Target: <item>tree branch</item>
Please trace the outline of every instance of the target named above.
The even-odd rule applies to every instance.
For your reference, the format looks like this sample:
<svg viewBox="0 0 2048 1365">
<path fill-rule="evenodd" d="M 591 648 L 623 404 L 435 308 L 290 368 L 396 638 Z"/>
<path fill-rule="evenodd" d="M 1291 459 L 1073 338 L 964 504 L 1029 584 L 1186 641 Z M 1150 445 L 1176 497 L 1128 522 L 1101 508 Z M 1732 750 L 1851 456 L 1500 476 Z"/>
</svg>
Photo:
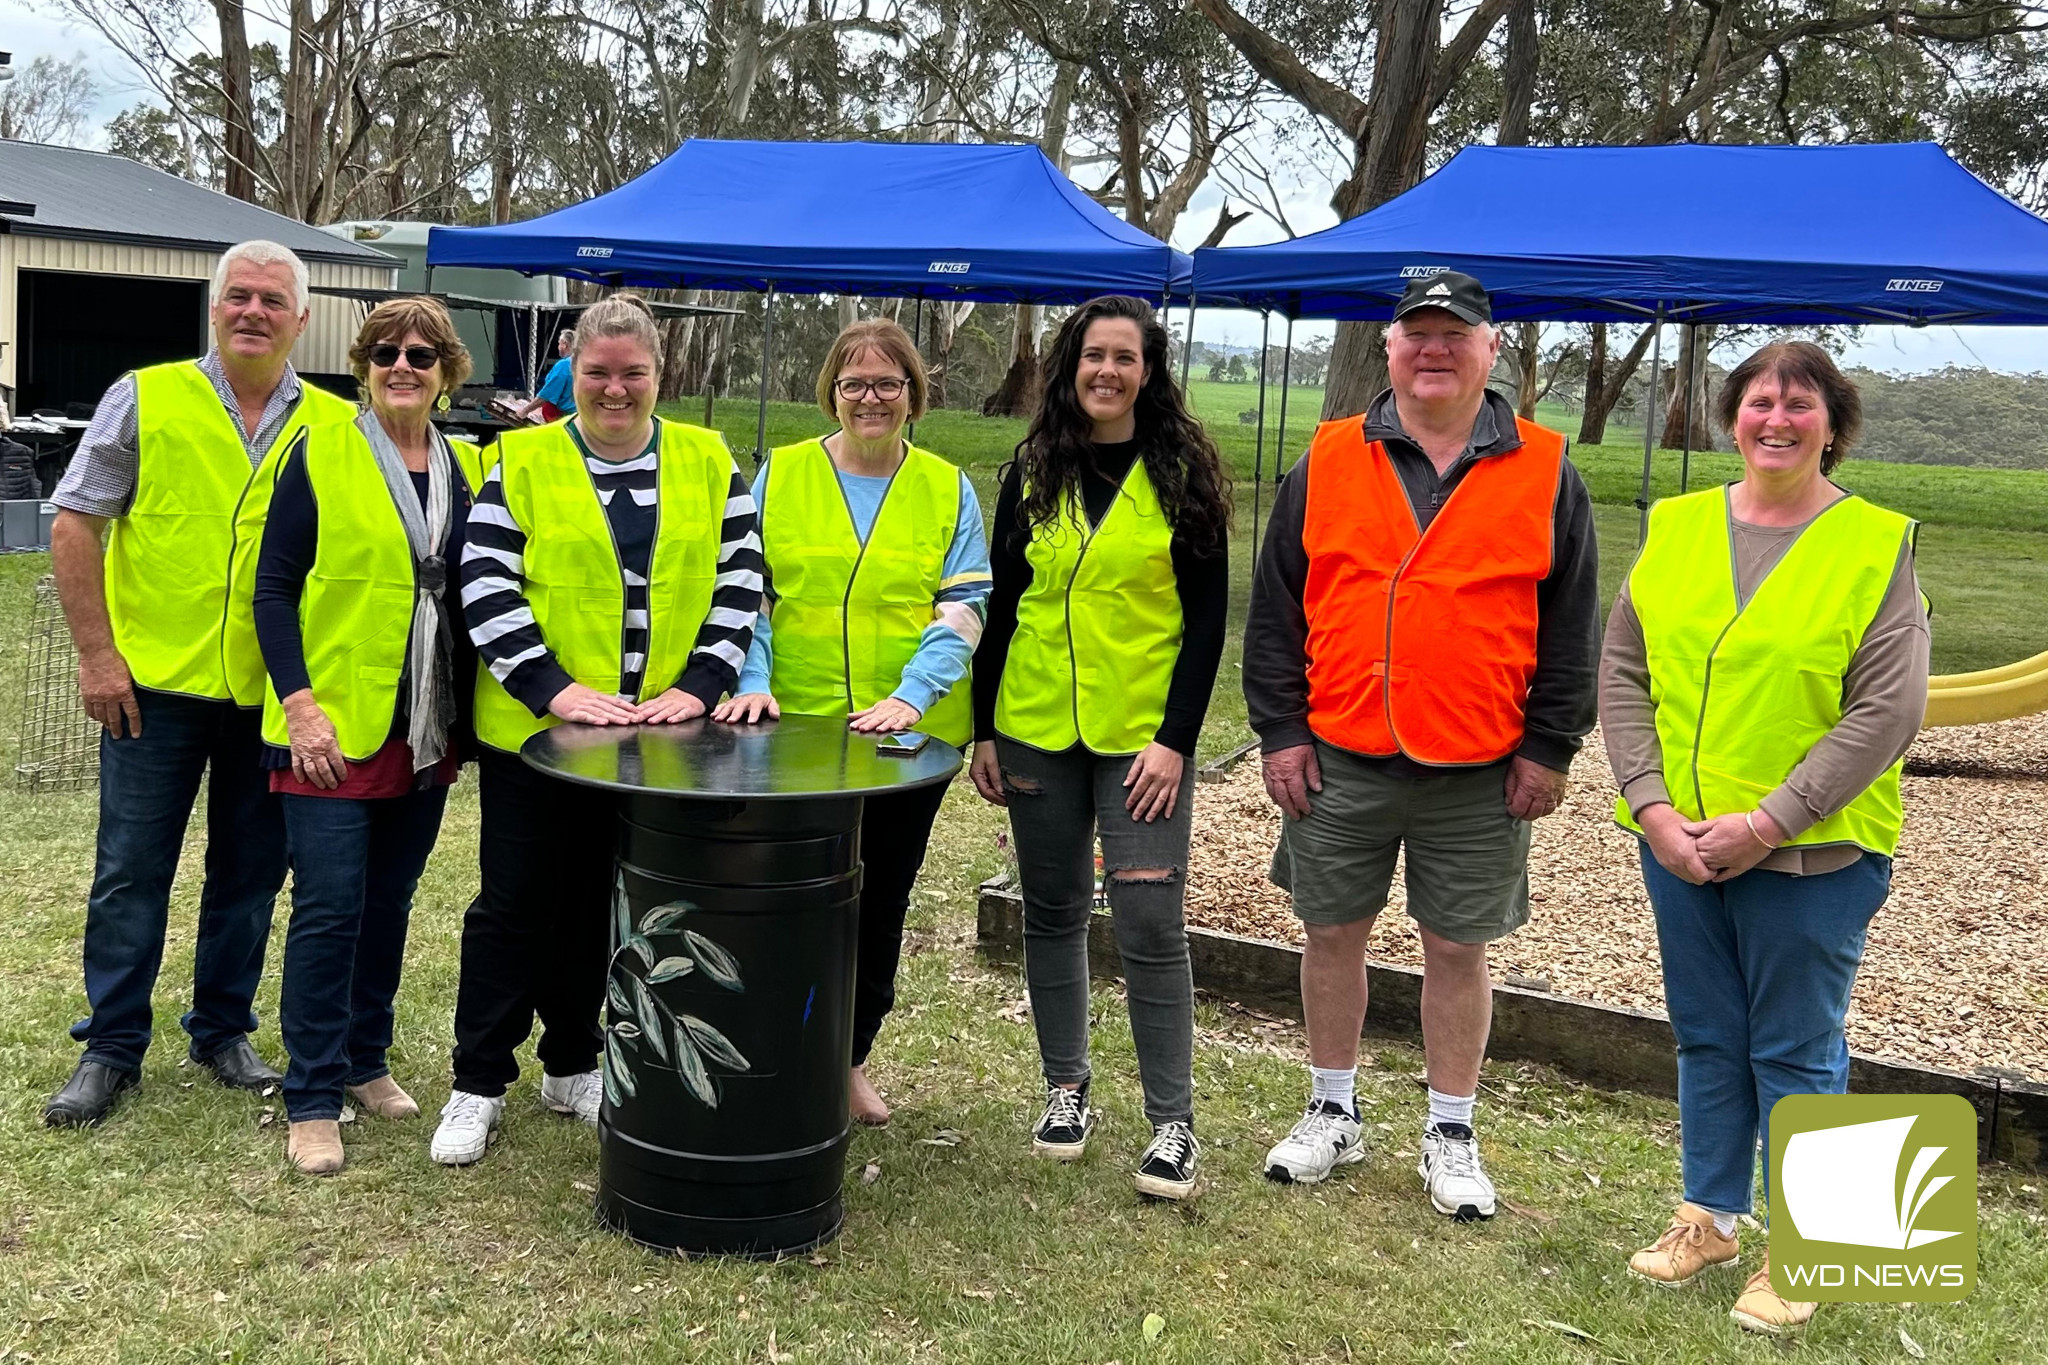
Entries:
<svg viewBox="0 0 2048 1365">
<path fill-rule="evenodd" d="M 1317 116 L 1336 126 L 1354 141 L 1364 138 L 1370 121 L 1368 102 L 1311 70 L 1296 53 L 1243 16 L 1225 0 L 1192 0 L 1193 4 L 1246 59 L 1259 74 Z M 1512 0 L 1486 0 L 1487 6 L 1504 5 Z"/>
</svg>

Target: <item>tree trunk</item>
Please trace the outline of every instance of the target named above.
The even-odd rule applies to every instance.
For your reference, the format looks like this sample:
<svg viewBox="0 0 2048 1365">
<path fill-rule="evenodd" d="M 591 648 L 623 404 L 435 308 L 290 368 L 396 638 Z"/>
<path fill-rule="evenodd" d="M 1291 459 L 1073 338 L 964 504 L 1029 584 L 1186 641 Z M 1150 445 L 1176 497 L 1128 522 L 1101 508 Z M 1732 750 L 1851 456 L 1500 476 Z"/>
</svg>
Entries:
<svg viewBox="0 0 2048 1365">
<path fill-rule="evenodd" d="M 1589 327 L 1591 332 L 1582 406 L 1582 421 L 1577 442 L 1582 445 L 1597 445 L 1603 443 L 1608 410 L 1597 406 L 1596 397 L 1604 391 L 1607 357 L 1608 333 L 1606 322 L 1595 322 Z"/>
<path fill-rule="evenodd" d="M 1711 350 L 1714 326 L 1706 325 L 1681 329 L 1680 351 L 1673 380 L 1667 387 L 1668 394 L 1661 446 L 1676 450 L 1686 443 L 1686 386 L 1684 379 L 1692 363 L 1695 344 L 1700 348 L 1696 372 L 1692 376 L 1690 449 L 1697 450 L 1711 449 L 1712 437 L 1707 412 L 1707 358 Z"/>
<path fill-rule="evenodd" d="M 1523 420 L 1534 421 L 1539 394 L 1541 325 L 1535 322 L 1518 323 L 1518 358 L 1517 413 Z"/>
<path fill-rule="evenodd" d="M 996 391 L 986 398 L 982 406 L 983 416 L 1028 417 L 1035 411 L 1042 395 L 1042 380 L 1037 338 L 1038 310 L 1037 305 L 1019 304 L 1014 307 L 1014 322 L 1008 367 Z"/>
<path fill-rule="evenodd" d="M 1628 382 L 1650 348 L 1657 328 L 1646 325 L 1601 389 L 1596 390 L 1589 379 L 1581 437 L 1581 444 L 1600 444 L 1604 438 L 1606 422 L 1622 395 Z M 1598 342 L 1604 351 L 1604 337 Z M 1595 433 L 1591 440 L 1587 435 L 1588 431 Z"/>
<path fill-rule="evenodd" d="M 220 69 L 224 104 L 225 193 L 246 202 L 256 203 L 255 173 L 256 145 L 251 114 L 251 85 L 250 58 L 242 0 L 213 0 L 221 35 Z"/>
</svg>

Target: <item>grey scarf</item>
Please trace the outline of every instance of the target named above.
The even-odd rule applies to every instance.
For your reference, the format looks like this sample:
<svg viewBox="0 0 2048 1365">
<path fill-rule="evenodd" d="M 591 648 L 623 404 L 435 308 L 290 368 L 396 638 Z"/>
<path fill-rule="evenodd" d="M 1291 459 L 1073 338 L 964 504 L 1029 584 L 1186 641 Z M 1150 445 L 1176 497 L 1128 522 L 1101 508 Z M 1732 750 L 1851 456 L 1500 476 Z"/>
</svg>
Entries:
<svg viewBox="0 0 2048 1365">
<path fill-rule="evenodd" d="M 408 720 L 408 736 L 415 773 L 437 765 L 446 753 L 448 733 L 456 715 L 450 625 L 444 591 L 449 577 L 443 554 L 452 524 L 454 456 L 443 435 L 430 428 L 432 445 L 428 471 L 428 498 L 424 514 L 404 459 L 374 413 L 366 410 L 357 418 L 357 426 L 366 437 L 408 537 L 415 568 L 417 588 L 406 659 L 409 692 L 401 698 Z"/>
</svg>

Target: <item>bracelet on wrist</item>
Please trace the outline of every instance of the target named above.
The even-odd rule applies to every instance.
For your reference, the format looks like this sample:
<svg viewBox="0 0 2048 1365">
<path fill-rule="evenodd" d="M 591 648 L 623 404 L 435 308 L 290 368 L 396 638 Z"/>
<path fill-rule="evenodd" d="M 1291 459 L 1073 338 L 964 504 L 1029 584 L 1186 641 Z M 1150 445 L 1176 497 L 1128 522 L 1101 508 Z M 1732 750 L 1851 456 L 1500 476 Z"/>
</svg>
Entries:
<svg viewBox="0 0 2048 1365">
<path fill-rule="evenodd" d="M 1745 812 L 1744 818 L 1746 827 L 1754 838 L 1768 850 L 1775 852 L 1778 846 L 1767 841 L 1756 828 L 1753 817 L 1755 812 L 1751 812 Z"/>
</svg>

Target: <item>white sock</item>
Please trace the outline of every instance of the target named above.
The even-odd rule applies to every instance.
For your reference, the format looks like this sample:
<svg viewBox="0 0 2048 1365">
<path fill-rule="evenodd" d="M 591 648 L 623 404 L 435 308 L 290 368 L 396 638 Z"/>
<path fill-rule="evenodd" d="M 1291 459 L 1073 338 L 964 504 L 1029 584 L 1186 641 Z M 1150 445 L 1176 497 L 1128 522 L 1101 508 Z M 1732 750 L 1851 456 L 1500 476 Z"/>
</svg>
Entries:
<svg viewBox="0 0 2048 1365">
<path fill-rule="evenodd" d="M 1341 1069 L 1312 1068 L 1312 1105 L 1318 1105 L 1325 1101 L 1337 1103 L 1347 1114 L 1356 1115 L 1355 1092 L 1356 1067 Z"/>
<path fill-rule="evenodd" d="M 1472 1129 L 1476 1094 L 1459 1097 L 1447 1095 L 1430 1088 L 1428 1092 L 1428 1127 L 1440 1127 L 1447 1124 L 1457 1124 Z"/>
<path fill-rule="evenodd" d="M 1716 1233 L 1724 1238 L 1733 1236 L 1737 1225 L 1737 1215 L 1732 1213 L 1713 1212 L 1712 1217 Z"/>
</svg>

